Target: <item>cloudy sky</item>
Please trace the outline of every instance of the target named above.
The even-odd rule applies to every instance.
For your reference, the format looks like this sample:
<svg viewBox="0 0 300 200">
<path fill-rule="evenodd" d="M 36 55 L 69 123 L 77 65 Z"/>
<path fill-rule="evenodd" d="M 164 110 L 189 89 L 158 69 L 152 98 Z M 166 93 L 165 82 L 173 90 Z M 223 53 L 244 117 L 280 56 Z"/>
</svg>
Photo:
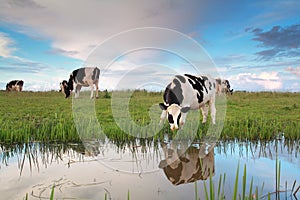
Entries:
<svg viewBox="0 0 300 200">
<path fill-rule="evenodd" d="M 113 89 L 125 83 L 134 84 L 136 77 L 144 79 L 146 87 L 157 84 L 177 73 L 194 73 L 191 65 L 198 63 L 196 72 L 208 73 L 208 68 L 216 68 L 220 77 L 228 79 L 235 90 L 264 91 L 300 91 L 300 0 L 265 0 L 249 1 L 231 0 L 222 2 L 215 0 L 208 1 L 200 0 L 162 0 L 158 1 L 140 0 L 119 1 L 115 0 L 91 0 L 87 1 L 79 0 L 52 1 L 38 0 L 0 0 L 0 89 L 4 89 L 7 82 L 14 79 L 22 79 L 26 82 L 23 89 L 37 91 L 58 90 L 60 81 L 67 79 L 72 70 L 84 66 L 97 66 L 101 68 L 101 77 L 100 89 Z M 203 50 L 193 49 L 193 42 L 197 43 Z M 141 82 L 133 87 L 143 87 Z M 121 78 L 126 76 L 126 81 Z"/>
</svg>

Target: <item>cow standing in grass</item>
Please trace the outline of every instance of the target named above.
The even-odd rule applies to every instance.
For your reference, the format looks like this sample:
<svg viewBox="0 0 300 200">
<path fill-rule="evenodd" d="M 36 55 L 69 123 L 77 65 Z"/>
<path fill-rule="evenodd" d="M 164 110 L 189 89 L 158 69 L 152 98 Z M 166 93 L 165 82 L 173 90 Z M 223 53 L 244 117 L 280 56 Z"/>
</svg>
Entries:
<svg viewBox="0 0 300 200">
<path fill-rule="evenodd" d="M 160 108 L 163 110 L 161 116 L 161 122 L 163 122 L 167 116 L 170 126 L 171 130 L 179 129 L 179 125 L 183 125 L 185 122 L 187 114 L 190 109 L 194 110 L 201 109 L 203 117 L 202 123 L 206 123 L 209 108 L 210 108 L 212 123 L 215 124 L 216 109 L 215 107 L 216 85 L 217 87 L 216 79 L 213 79 L 207 76 L 195 76 L 187 74 L 175 76 L 171 82 L 166 88 L 163 96 L 164 102 L 159 104 Z M 209 107 L 205 105 L 208 103 Z"/>
<path fill-rule="evenodd" d="M 218 95 L 223 94 L 232 94 L 233 92 L 233 88 L 232 90 L 229 82 L 230 81 L 223 79 L 217 78 L 216 81 L 217 84 L 216 91 Z"/>
<path fill-rule="evenodd" d="M 94 98 L 94 84 L 96 87 L 96 98 L 98 98 L 98 86 L 100 71 L 101 70 L 96 67 L 92 68 L 91 67 L 88 67 L 84 68 L 80 68 L 73 71 L 70 76 L 69 80 L 67 84 L 63 84 L 64 90 L 63 88 L 65 95 L 66 93 L 66 98 L 68 98 L 75 87 L 75 98 L 78 98 L 80 93 L 81 87 L 90 87 L 91 91 L 91 95 L 90 98 Z"/>
<path fill-rule="evenodd" d="M 6 91 L 16 91 L 21 92 L 23 88 L 24 82 L 23 80 L 14 80 L 10 81 L 9 83 L 7 83 L 6 87 Z"/>
<path fill-rule="evenodd" d="M 68 83 L 66 80 L 62 80 L 64 81 L 60 82 L 60 88 L 59 92 L 65 93 L 64 89 L 66 85 L 67 87 Z"/>
</svg>

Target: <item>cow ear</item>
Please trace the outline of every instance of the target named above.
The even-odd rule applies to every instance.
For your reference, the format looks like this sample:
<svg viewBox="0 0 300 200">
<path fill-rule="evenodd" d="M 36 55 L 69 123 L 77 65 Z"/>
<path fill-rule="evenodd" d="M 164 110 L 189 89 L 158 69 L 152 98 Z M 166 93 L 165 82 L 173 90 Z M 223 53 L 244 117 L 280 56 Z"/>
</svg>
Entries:
<svg viewBox="0 0 300 200">
<path fill-rule="evenodd" d="M 190 161 L 188 158 L 184 157 L 179 157 L 180 161 L 184 162 L 185 163 L 191 162 Z"/>
<path fill-rule="evenodd" d="M 187 113 L 190 109 L 190 107 L 184 107 L 182 108 L 181 109 L 182 114 L 183 113 Z"/>
<path fill-rule="evenodd" d="M 166 110 L 167 108 L 167 106 L 163 103 L 159 103 L 159 105 L 162 110 Z"/>
<path fill-rule="evenodd" d="M 159 167 L 161 169 L 162 169 L 168 166 L 168 164 L 166 160 L 162 160 L 161 162 L 160 160 Z"/>
</svg>

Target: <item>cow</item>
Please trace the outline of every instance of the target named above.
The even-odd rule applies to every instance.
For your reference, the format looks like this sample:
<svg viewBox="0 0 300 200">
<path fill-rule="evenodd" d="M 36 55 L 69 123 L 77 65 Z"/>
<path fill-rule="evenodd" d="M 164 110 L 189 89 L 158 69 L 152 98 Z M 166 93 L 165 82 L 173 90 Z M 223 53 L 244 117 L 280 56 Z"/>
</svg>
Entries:
<svg viewBox="0 0 300 200">
<path fill-rule="evenodd" d="M 218 95 L 225 94 L 231 94 L 231 96 L 233 92 L 233 88 L 232 90 L 229 82 L 229 81 L 224 79 L 218 78 L 216 80 L 217 85 L 216 90 L 216 91 Z"/>
<path fill-rule="evenodd" d="M 190 146 L 184 153 L 183 149 L 174 148 L 172 145 L 163 143 L 161 145 L 164 153 L 165 159 L 161 160 L 159 164 L 159 168 L 163 170 L 168 179 L 173 185 L 177 185 L 189 183 L 194 182 L 200 180 L 207 180 L 211 176 L 215 175 L 215 169 L 214 154 L 213 145 L 205 144 L 201 144 L 199 148 L 192 146 Z"/>
<path fill-rule="evenodd" d="M 64 90 L 65 86 L 67 86 L 68 82 L 66 80 L 62 80 L 64 81 L 60 82 L 60 88 L 59 92 L 65 93 Z"/>
<path fill-rule="evenodd" d="M 86 67 L 84 68 L 80 68 L 73 71 L 70 75 L 69 81 L 64 86 L 64 93 L 66 94 L 66 98 L 68 98 L 75 87 L 75 98 L 78 98 L 80 93 L 81 87 L 90 87 L 91 91 L 90 99 L 94 97 L 93 91 L 94 93 L 94 84 L 96 87 L 96 98 L 98 98 L 98 86 L 100 71 L 101 70 L 96 67 Z"/>
<path fill-rule="evenodd" d="M 210 108 L 212 123 L 215 124 L 216 108 L 215 109 L 216 86 L 216 80 L 208 76 L 196 76 L 188 74 L 182 75 L 176 75 L 172 80 L 167 86 L 165 90 L 163 95 L 164 103 L 160 103 L 159 105 L 162 110 L 161 119 L 160 123 L 162 123 L 167 116 L 171 131 L 179 128 L 179 125 L 183 125 L 185 122 L 187 114 L 190 109 L 194 110 L 201 109 L 203 117 L 202 123 L 206 123 L 207 118 L 208 114 L 208 109 Z M 209 107 L 205 104 L 209 103 Z"/>
<path fill-rule="evenodd" d="M 21 92 L 23 88 L 24 82 L 23 80 L 14 80 L 10 81 L 9 83 L 7 83 L 6 87 L 6 91 L 15 91 L 13 90 L 20 92 Z"/>
</svg>

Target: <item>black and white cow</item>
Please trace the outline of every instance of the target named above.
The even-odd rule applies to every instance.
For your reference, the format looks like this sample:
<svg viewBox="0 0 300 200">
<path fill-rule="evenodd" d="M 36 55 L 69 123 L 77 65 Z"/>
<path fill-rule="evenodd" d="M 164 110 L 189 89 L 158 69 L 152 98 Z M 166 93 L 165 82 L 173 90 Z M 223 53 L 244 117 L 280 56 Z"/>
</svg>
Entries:
<svg viewBox="0 0 300 200">
<path fill-rule="evenodd" d="M 21 92 L 23 88 L 24 82 L 23 80 L 14 80 L 10 81 L 9 83 L 7 83 L 6 87 L 6 91 L 15 91 L 13 90 Z"/>
<path fill-rule="evenodd" d="M 89 97 L 93 98 L 95 96 L 93 95 L 94 89 L 94 84 L 96 87 L 96 98 L 98 98 L 98 86 L 100 71 L 101 70 L 96 67 L 88 67 L 84 68 L 80 68 L 73 71 L 70 76 L 68 83 L 64 85 L 64 93 L 66 94 L 66 98 L 68 98 L 75 87 L 75 98 L 78 98 L 80 93 L 81 87 L 90 87 L 91 91 L 91 96 Z"/>
<path fill-rule="evenodd" d="M 64 90 L 65 86 L 69 85 L 67 84 L 69 83 L 65 80 L 64 79 L 61 83 L 60 81 L 60 88 L 59 92 L 65 93 Z"/>
<path fill-rule="evenodd" d="M 192 146 L 188 148 L 184 153 L 183 150 L 169 146 L 163 143 L 162 148 L 164 153 L 165 159 L 160 161 L 159 166 L 164 172 L 168 179 L 172 184 L 177 185 L 189 183 L 194 182 L 200 180 L 206 180 L 211 176 L 215 175 L 215 170 L 214 153 L 213 146 L 206 146 L 206 144 L 202 144 L 199 149 Z"/>
<path fill-rule="evenodd" d="M 191 109 L 195 110 L 200 108 L 202 112 L 203 118 L 202 123 L 206 123 L 207 118 L 208 114 L 208 109 L 210 108 L 212 123 L 215 124 L 216 108 L 215 109 L 216 84 L 216 80 L 211 78 L 207 76 L 195 76 L 187 74 L 175 76 L 171 82 L 166 88 L 163 96 L 164 102 L 159 104 L 160 108 L 163 110 L 161 116 L 161 122 L 163 122 L 167 116 L 170 126 L 171 130 L 178 129 L 179 125 L 183 125 L 185 123 L 187 112 Z M 208 103 L 209 107 L 205 105 Z"/>
<path fill-rule="evenodd" d="M 217 78 L 216 81 L 217 85 L 216 90 L 217 94 L 232 94 L 233 92 L 233 88 L 232 90 L 229 82 L 230 81 L 223 79 Z"/>
</svg>

